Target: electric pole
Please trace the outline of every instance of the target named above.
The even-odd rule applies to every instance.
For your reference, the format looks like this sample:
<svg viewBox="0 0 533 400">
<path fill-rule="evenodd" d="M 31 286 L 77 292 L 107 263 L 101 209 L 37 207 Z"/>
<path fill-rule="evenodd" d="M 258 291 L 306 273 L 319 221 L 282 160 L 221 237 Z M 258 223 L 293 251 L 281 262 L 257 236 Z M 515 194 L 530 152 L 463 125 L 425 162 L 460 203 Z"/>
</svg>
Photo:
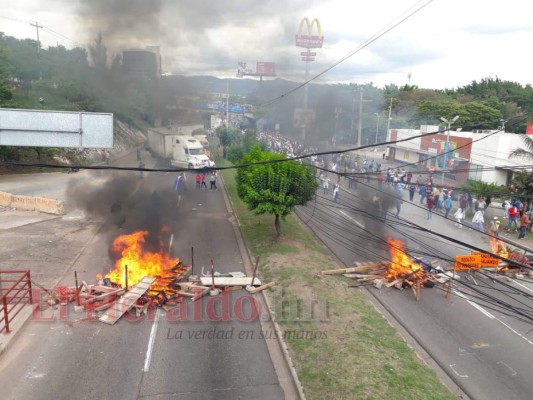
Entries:
<svg viewBox="0 0 533 400">
<path fill-rule="evenodd" d="M 358 128 L 358 132 L 357 147 L 361 146 L 362 126 L 362 114 L 363 102 L 370 102 L 373 100 L 364 100 L 363 97 L 363 87 L 360 88 L 359 109 L 359 115 Z"/>
<path fill-rule="evenodd" d="M 35 23 L 30 23 L 30 26 L 34 26 L 36 28 L 37 38 L 37 52 L 39 55 L 40 45 L 39 29 L 44 27 L 43 26 L 38 24 L 37 20 Z"/>
</svg>

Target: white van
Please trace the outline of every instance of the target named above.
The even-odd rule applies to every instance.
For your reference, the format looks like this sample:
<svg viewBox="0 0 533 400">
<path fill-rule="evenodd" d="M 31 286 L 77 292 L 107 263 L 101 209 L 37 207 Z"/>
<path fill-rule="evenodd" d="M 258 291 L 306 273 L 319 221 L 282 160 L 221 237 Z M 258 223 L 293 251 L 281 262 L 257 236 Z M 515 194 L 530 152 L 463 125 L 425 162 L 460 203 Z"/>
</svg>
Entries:
<svg viewBox="0 0 533 400">
<path fill-rule="evenodd" d="M 182 168 L 199 169 L 209 167 L 213 167 L 214 163 L 206 156 L 204 147 L 198 139 L 192 136 L 182 135 L 175 135 L 173 138 L 172 149 L 173 147 L 173 155 L 171 161 L 171 165 Z"/>
</svg>

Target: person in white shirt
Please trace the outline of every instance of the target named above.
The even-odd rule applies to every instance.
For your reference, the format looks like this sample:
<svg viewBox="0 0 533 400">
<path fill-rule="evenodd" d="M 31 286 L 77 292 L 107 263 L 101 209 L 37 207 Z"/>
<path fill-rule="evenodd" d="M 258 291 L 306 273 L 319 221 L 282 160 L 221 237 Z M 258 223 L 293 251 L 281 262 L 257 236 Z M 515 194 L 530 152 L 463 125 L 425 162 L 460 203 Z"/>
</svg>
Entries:
<svg viewBox="0 0 533 400">
<path fill-rule="evenodd" d="M 462 208 L 458 208 L 454 214 L 454 218 L 455 218 L 457 222 L 456 222 L 455 226 L 457 226 L 460 228 L 462 228 L 462 219 L 464 219 L 464 211 Z"/>
</svg>

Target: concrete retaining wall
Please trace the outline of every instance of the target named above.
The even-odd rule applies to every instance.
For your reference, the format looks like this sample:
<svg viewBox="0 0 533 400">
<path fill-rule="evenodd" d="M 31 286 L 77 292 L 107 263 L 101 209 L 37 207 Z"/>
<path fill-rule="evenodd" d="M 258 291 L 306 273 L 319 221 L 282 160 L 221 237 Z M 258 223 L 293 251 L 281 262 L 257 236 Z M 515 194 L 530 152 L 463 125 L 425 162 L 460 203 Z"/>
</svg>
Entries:
<svg viewBox="0 0 533 400">
<path fill-rule="evenodd" d="M 0 192 L 0 206 L 2 206 L 6 207 L 10 206 L 12 199 L 13 194 L 5 192 Z"/>
<path fill-rule="evenodd" d="M 35 197 L 31 196 L 17 195 L 13 195 L 10 207 L 18 209 L 33 211 L 35 210 Z"/>
<path fill-rule="evenodd" d="M 65 214 L 65 211 L 63 202 L 53 199 L 46 198 L 42 197 L 35 197 L 35 210 L 41 212 L 52 214 L 61 215 Z"/>
<path fill-rule="evenodd" d="M 40 197 L 17 195 L 5 192 L 0 192 L 0 206 L 9 207 L 22 210 L 32 211 L 36 211 L 50 214 L 61 215 L 65 214 L 64 203 L 58 200 Z"/>
</svg>

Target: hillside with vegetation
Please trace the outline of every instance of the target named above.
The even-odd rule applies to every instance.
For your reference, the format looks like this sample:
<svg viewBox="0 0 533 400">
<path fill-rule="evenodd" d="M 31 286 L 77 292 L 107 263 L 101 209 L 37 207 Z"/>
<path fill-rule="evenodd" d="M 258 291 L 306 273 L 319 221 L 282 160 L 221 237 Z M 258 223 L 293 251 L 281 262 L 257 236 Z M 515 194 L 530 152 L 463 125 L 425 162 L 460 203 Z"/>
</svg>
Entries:
<svg viewBox="0 0 533 400">
<path fill-rule="evenodd" d="M 110 63 L 107 62 L 107 51 L 101 37 L 98 37 L 88 51 L 81 48 L 67 49 L 62 46 L 39 49 L 35 40 L 20 40 L 0 34 L 0 107 L 9 108 L 99 112 L 113 113 L 115 124 L 115 140 L 121 140 L 127 130 L 145 131 L 146 127 L 152 126 L 157 118 L 164 117 L 165 105 L 172 101 L 172 96 L 158 79 L 134 79 L 122 73 L 120 57 L 114 57 Z M 2 146 L 0 150 L 0 161 L 49 161 L 56 156 L 78 162 L 80 153 L 61 149 L 12 147 Z"/>
</svg>

